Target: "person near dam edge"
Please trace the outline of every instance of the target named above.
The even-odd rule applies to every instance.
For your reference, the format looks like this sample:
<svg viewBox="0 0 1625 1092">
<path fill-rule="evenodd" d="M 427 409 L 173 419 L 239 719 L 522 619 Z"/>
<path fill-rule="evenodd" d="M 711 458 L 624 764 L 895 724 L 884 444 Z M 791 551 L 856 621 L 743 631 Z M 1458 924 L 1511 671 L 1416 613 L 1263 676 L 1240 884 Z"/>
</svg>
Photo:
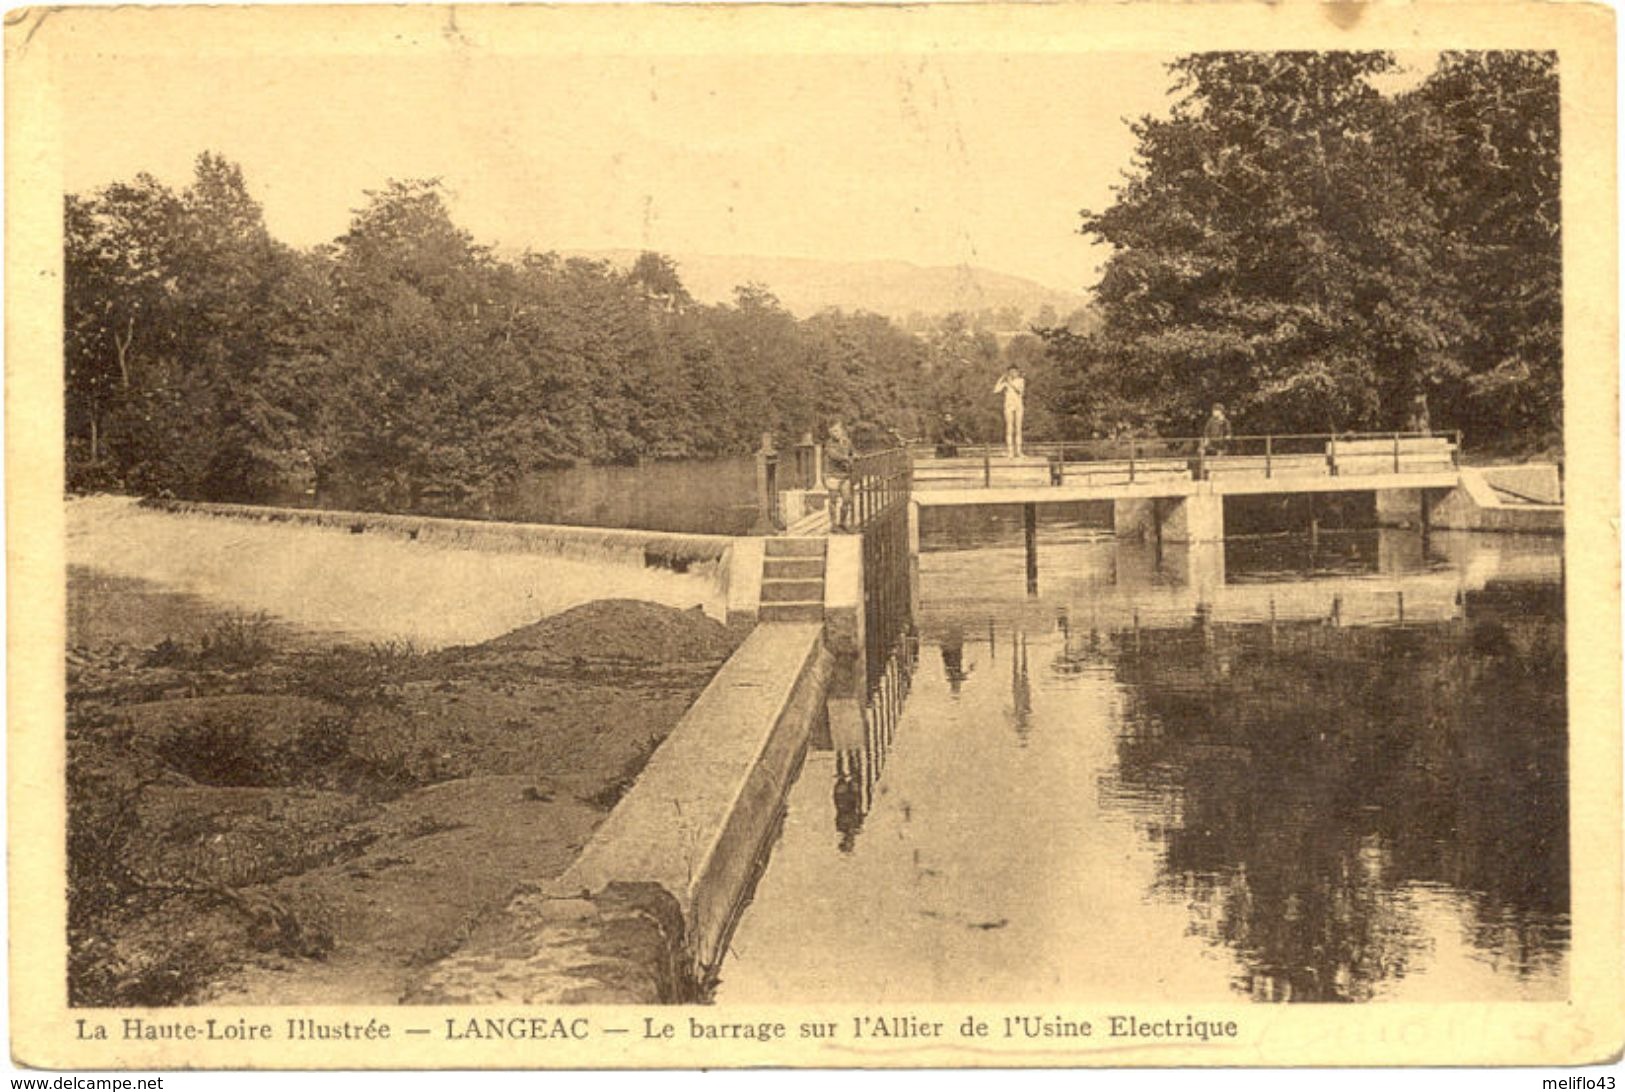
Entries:
<svg viewBox="0 0 1625 1092">
<path fill-rule="evenodd" d="M 852 473 L 856 456 L 854 445 L 843 423 L 837 420 L 829 426 L 824 456 L 825 485 L 828 492 L 831 530 L 850 531 L 853 514 L 853 492 Z"/>
</svg>

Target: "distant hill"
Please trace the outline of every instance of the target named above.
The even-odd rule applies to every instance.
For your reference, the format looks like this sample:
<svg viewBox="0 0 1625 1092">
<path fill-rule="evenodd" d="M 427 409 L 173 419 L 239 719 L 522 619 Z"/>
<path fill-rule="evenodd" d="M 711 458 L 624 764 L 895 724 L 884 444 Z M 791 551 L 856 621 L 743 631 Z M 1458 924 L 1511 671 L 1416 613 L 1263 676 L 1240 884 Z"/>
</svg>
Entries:
<svg viewBox="0 0 1625 1092">
<path fill-rule="evenodd" d="M 1060 291 L 1028 279 L 972 266 L 922 266 L 897 260 L 843 261 L 779 257 L 670 254 L 690 294 L 700 302 L 731 302 L 735 286 L 749 282 L 765 284 L 791 313 L 804 317 L 830 307 L 874 312 L 902 321 L 915 313 L 931 316 L 957 311 L 969 312 L 1014 307 L 1028 320 L 1046 303 L 1063 317 L 1088 302 L 1083 294 Z M 634 250 L 563 251 L 566 256 L 583 256 L 629 266 L 640 253 Z"/>
</svg>

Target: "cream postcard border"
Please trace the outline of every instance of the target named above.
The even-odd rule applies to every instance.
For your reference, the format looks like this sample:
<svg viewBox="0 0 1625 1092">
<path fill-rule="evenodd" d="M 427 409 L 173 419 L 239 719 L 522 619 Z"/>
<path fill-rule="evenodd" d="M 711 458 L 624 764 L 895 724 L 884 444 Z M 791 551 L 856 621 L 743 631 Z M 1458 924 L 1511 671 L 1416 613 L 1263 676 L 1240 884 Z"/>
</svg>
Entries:
<svg viewBox="0 0 1625 1092">
<path fill-rule="evenodd" d="M 13 1057 L 21 1064 L 57 1068 L 643 1068 L 760 1066 L 933 1066 L 1569 1064 L 1618 1057 L 1625 1035 L 1622 987 L 1619 574 L 1616 158 L 1614 12 L 1603 6 L 1555 3 L 1145 3 L 738 6 L 39 8 L 8 12 L 6 32 L 6 435 L 8 511 L 10 1006 Z M 68 1010 L 65 997 L 63 392 L 61 344 L 62 140 L 59 73 L 105 44 L 122 55 L 230 57 L 252 55 L 444 57 L 450 55 L 681 55 L 1181 51 L 1239 49 L 1556 49 L 1561 57 L 1565 308 L 1566 542 L 1573 929 L 1569 1001 L 1539 1004 L 1202 1005 L 1200 1015 L 1238 1021 L 1235 1041 L 1123 1046 L 1096 1037 L 1070 1049 L 951 1038 L 928 1045 L 783 1041 L 774 1045 L 648 1040 L 635 1035 L 526 1042 L 449 1042 L 436 1035 L 368 1043 L 93 1043 L 75 1038 L 77 1017 L 126 1015 L 125 1010 Z M 792 1022 L 861 1014 L 911 1014 L 956 1025 L 973 1013 L 993 1020 L 1019 1005 L 869 1005 L 705 1008 L 703 1016 Z M 489 1010 L 295 1007 L 257 1010 L 165 1009 L 158 1018 L 279 1020 L 294 1015 L 434 1025 Z M 645 1017 L 682 1024 L 686 1009 L 559 1009 L 601 1026 L 641 1028 Z M 1122 1003 L 1076 1005 L 1078 1019 L 1129 1010 L 1149 1018 L 1186 1016 L 1185 1007 Z"/>
</svg>

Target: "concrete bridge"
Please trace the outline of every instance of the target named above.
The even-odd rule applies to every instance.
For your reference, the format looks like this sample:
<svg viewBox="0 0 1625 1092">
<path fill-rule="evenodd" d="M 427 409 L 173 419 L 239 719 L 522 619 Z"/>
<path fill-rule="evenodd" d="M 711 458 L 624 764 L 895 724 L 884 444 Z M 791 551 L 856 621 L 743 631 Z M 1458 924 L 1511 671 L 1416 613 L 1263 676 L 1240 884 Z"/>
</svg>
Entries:
<svg viewBox="0 0 1625 1092">
<path fill-rule="evenodd" d="M 862 457 L 854 481 L 856 520 L 870 540 L 869 516 L 906 507 L 907 557 L 919 556 L 923 508 L 1021 507 L 1024 517 L 1029 591 L 1036 587 L 1038 507 L 1108 501 L 1113 507 L 1113 529 L 1119 538 L 1183 547 L 1217 543 L 1226 538 L 1226 497 L 1366 493 L 1373 495 L 1377 524 L 1385 527 L 1562 534 L 1562 481 L 1557 467 L 1551 464 L 1476 468 L 1460 466 L 1460 434 L 1372 433 L 1234 436 L 1217 445 L 1186 437 L 1035 444 L 1013 459 L 996 448 L 960 446 L 950 452 L 921 444 Z M 796 447 L 786 475 L 762 472 L 763 509 L 792 536 L 826 536 L 829 525 L 821 448 L 808 436 Z M 763 617 L 801 607 L 814 617 L 823 607 L 813 602 L 765 606 Z M 863 569 L 887 568 L 884 555 L 865 559 Z M 862 463 L 886 466 L 884 473 L 864 471 Z"/>
<path fill-rule="evenodd" d="M 1374 494 L 1379 524 L 1475 530 L 1518 530 L 1553 533 L 1562 530 L 1561 486 L 1554 466 L 1541 468 L 1550 473 L 1529 475 L 1528 468 L 1507 468 L 1521 477 L 1510 485 L 1498 481 L 1496 467 L 1479 471 L 1459 466 L 1459 437 L 1393 433 L 1243 436 L 1224 441 L 1222 454 L 1206 450 L 1199 437 L 1031 446 L 1023 457 L 1009 458 L 989 448 L 960 449 L 949 457 L 924 448 L 912 449 L 911 546 L 917 553 L 920 508 L 932 507 L 1022 506 L 1031 533 L 1038 505 L 1106 501 L 1114 505 L 1114 529 L 1121 536 L 1175 543 L 1220 542 L 1225 536 L 1225 497 L 1363 492 Z"/>
<path fill-rule="evenodd" d="M 1231 438 L 1215 454 L 1198 438 L 1135 440 L 1086 445 L 1034 445 L 1024 457 L 1010 458 L 984 450 L 945 457 L 921 452 L 914 460 L 913 501 L 916 519 L 919 507 L 1021 505 L 1032 525 L 1037 505 L 1109 500 L 1114 506 L 1114 527 L 1119 535 L 1179 543 L 1218 541 L 1225 537 L 1224 497 L 1360 491 L 1378 494 L 1379 511 L 1402 512 L 1425 524 L 1430 503 L 1460 486 L 1459 445 L 1452 437 L 1405 434 L 1342 436 L 1328 434 Z"/>
</svg>

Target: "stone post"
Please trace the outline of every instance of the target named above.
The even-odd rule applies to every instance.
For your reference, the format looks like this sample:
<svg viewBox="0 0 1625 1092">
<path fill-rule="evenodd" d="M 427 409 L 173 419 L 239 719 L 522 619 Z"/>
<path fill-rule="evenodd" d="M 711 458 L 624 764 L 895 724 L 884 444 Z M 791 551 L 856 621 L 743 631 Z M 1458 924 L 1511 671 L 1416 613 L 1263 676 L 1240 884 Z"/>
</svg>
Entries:
<svg viewBox="0 0 1625 1092">
<path fill-rule="evenodd" d="M 758 506 L 758 516 L 752 531 L 756 534 L 771 534 L 780 529 L 778 495 L 778 455 L 770 432 L 764 432 L 756 456 L 756 479 Z"/>
</svg>

